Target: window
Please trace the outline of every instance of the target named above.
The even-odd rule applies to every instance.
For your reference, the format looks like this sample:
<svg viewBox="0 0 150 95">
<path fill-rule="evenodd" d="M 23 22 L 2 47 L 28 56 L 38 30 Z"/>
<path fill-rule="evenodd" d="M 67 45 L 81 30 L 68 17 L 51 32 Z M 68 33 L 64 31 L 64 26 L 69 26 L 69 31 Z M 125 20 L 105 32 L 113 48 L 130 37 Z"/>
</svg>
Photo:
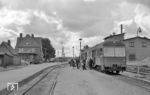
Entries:
<svg viewBox="0 0 150 95">
<path fill-rule="evenodd" d="M 129 61 L 135 61 L 136 59 L 136 55 L 134 54 L 130 54 L 129 57 Z"/>
<path fill-rule="evenodd" d="M 104 48 L 104 56 L 115 57 L 125 57 L 125 48 L 123 47 L 117 47 L 115 48 Z"/>
<path fill-rule="evenodd" d="M 110 48 L 112 47 L 108 48 L 104 48 L 104 56 L 108 56 L 111 57 L 115 56 L 114 49 L 115 48 Z"/>
<path fill-rule="evenodd" d="M 92 57 L 95 57 L 96 55 L 96 51 L 94 49 L 92 52 Z"/>
<path fill-rule="evenodd" d="M 103 53 L 103 48 L 100 48 L 100 57 Z"/>
<path fill-rule="evenodd" d="M 31 52 L 33 52 L 31 53 L 35 52 L 35 48 L 32 48 Z"/>
<path fill-rule="evenodd" d="M 132 47 L 134 47 L 134 42 L 129 42 L 129 46 Z"/>
<path fill-rule="evenodd" d="M 19 48 L 19 53 L 23 53 L 23 48 Z"/>
<path fill-rule="evenodd" d="M 19 48 L 19 53 L 21 53 L 21 48 Z"/>
<path fill-rule="evenodd" d="M 147 47 L 146 42 L 142 42 L 142 47 Z"/>
<path fill-rule="evenodd" d="M 100 48 L 100 52 L 104 51 L 102 50 L 104 49 Z"/>
<path fill-rule="evenodd" d="M 125 57 L 125 48 L 121 47 L 117 47 L 116 49 L 115 47 L 115 56 L 118 57 Z"/>
</svg>

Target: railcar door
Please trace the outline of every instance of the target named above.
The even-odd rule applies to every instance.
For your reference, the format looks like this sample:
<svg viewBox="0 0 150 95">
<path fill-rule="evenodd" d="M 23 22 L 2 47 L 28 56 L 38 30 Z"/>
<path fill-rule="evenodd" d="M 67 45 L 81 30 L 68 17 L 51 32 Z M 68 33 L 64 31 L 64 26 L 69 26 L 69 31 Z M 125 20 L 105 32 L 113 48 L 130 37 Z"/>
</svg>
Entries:
<svg viewBox="0 0 150 95">
<path fill-rule="evenodd" d="M 96 59 L 95 63 L 98 68 L 98 69 L 103 70 L 102 65 L 103 67 L 103 49 L 102 48 L 98 48 L 96 51 L 95 61 Z"/>
</svg>

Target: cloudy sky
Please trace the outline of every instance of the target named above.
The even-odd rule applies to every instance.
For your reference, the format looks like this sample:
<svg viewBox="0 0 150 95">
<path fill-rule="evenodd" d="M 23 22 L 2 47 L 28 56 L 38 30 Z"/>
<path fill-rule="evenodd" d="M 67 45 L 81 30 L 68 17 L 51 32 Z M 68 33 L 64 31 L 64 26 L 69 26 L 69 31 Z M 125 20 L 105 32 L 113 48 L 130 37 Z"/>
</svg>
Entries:
<svg viewBox="0 0 150 95">
<path fill-rule="evenodd" d="M 92 46 L 98 43 L 102 42 L 104 37 L 109 35 L 114 32 L 120 33 L 120 29 L 119 25 L 122 24 L 124 25 L 124 32 L 126 32 L 126 37 L 132 37 L 136 35 L 137 27 L 141 27 L 143 31 L 141 35 L 145 36 L 150 37 L 150 0 L 0 0 L 0 42 L 5 41 L 9 39 L 12 41 L 12 45 L 15 46 L 16 42 L 16 37 L 20 34 L 18 33 L 23 33 L 24 37 L 28 32 L 29 34 L 33 33 L 37 36 L 48 37 L 51 41 L 53 45 L 56 50 L 57 55 L 61 53 L 61 43 L 63 42 L 65 48 L 65 52 L 67 56 L 72 56 L 72 46 L 76 47 L 75 48 L 75 53 L 77 57 L 79 50 L 79 38 L 83 38 L 82 45 L 87 45 Z"/>
</svg>

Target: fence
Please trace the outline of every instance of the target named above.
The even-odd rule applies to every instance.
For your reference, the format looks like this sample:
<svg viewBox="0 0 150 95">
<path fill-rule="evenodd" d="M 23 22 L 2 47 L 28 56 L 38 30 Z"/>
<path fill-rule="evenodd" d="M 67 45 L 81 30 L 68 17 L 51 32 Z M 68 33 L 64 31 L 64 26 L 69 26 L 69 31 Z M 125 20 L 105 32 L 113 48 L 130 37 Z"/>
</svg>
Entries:
<svg viewBox="0 0 150 95">
<path fill-rule="evenodd" d="M 130 65 L 125 66 L 127 67 L 126 70 L 128 72 L 130 72 L 143 75 L 150 75 L 150 67 L 146 66 L 142 66 Z"/>
</svg>

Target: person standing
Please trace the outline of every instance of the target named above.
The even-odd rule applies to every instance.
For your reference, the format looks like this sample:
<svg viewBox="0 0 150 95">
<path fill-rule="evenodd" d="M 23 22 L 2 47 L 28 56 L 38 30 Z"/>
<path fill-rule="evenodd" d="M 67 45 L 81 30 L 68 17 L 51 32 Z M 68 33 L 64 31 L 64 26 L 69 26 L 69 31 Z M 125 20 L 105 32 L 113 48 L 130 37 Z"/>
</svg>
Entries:
<svg viewBox="0 0 150 95">
<path fill-rule="evenodd" d="M 76 62 L 77 69 L 79 69 L 79 67 L 80 61 L 77 57 Z"/>
<path fill-rule="evenodd" d="M 72 63 L 71 65 L 71 63 L 72 59 L 70 60 L 68 61 L 70 62 L 68 62 L 71 68 Z"/>
<path fill-rule="evenodd" d="M 86 60 L 84 59 L 83 58 L 82 65 L 83 70 L 86 70 Z"/>
<path fill-rule="evenodd" d="M 76 66 L 76 60 L 74 58 L 72 62 L 73 70 Z"/>
<path fill-rule="evenodd" d="M 89 67 L 90 63 L 90 58 L 89 56 L 86 60 L 86 68 L 90 68 L 90 65 Z"/>
<path fill-rule="evenodd" d="M 89 68 L 92 69 L 94 64 L 94 62 L 92 58 L 90 58 L 89 63 Z"/>
</svg>

